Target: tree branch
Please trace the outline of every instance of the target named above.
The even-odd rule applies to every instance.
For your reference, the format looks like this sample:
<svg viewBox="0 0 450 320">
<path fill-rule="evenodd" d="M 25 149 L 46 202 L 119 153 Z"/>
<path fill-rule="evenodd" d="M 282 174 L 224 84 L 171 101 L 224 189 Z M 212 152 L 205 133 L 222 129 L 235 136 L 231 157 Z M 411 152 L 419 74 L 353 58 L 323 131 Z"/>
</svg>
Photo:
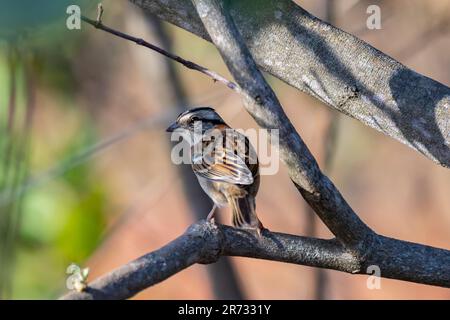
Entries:
<svg viewBox="0 0 450 320">
<path fill-rule="evenodd" d="M 145 289 L 162 281 L 196 263 L 214 263 L 222 256 L 237 256 L 262 259 L 330 269 L 356 274 L 365 274 L 369 265 L 378 265 L 382 271 L 381 276 L 390 278 L 442 286 L 450 288 L 450 252 L 444 250 L 382 237 L 375 243 L 370 255 L 363 257 L 358 257 L 344 248 L 338 241 L 318 239 L 264 231 L 261 238 L 249 232 L 221 225 L 215 225 L 203 220 L 193 225 L 181 236 L 158 250 L 147 254 L 95 280 L 82 292 L 72 291 L 60 298 L 69 300 L 104 299 L 128 299 Z"/>
<path fill-rule="evenodd" d="M 226 1 L 229 11 L 251 54 L 261 68 L 292 86 L 317 98 L 326 104 L 407 145 L 444 167 L 450 167 L 450 88 L 440 83 L 415 72 L 359 39 L 314 17 L 290 0 L 247 0 L 245 1 Z M 167 21 L 210 41 L 211 40 L 190 0 L 130 0 L 131 2 Z"/>
</svg>

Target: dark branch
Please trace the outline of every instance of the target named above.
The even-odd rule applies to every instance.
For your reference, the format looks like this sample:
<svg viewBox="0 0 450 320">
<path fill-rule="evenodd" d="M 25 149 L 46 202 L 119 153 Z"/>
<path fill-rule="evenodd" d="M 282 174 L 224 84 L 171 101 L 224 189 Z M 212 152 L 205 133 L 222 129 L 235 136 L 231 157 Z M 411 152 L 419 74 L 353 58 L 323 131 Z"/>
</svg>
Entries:
<svg viewBox="0 0 450 320">
<path fill-rule="evenodd" d="M 264 231 L 261 238 L 249 232 L 221 225 L 214 225 L 203 220 L 191 226 L 184 234 L 160 249 L 145 255 L 95 280 L 82 292 L 71 291 L 60 299 L 128 299 L 145 289 L 162 281 L 196 263 L 214 263 L 222 256 L 236 256 L 263 259 L 336 270 L 354 274 L 365 274 L 369 265 L 376 265 L 380 267 L 382 277 L 450 287 L 450 252 L 444 250 L 382 237 L 373 243 L 373 249 L 367 257 L 359 257 L 347 250 L 337 240 L 325 240 Z"/>
</svg>

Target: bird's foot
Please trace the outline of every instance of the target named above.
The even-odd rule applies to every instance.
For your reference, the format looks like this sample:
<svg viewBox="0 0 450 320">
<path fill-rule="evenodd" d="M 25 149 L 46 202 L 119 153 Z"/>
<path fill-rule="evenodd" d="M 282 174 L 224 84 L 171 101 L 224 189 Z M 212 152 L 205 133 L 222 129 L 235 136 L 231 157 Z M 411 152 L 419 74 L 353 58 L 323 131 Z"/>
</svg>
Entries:
<svg viewBox="0 0 450 320">
<path fill-rule="evenodd" d="M 259 238 L 261 238 L 263 237 L 263 233 L 266 229 L 268 232 L 268 229 L 263 226 L 262 223 L 259 222 L 259 224 L 255 226 L 256 225 L 246 225 L 234 226 L 237 228 L 248 231 L 252 233 L 256 233 Z"/>
<path fill-rule="evenodd" d="M 209 213 L 206 219 L 209 222 L 215 224 L 215 212 L 217 208 L 216 204 L 214 204 L 213 207 Z"/>
<path fill-rule="evenodd" d="M 265 228 L 261 222 L 259 222 L 259 224 L 257 228 L 256 227 L 256 231 L 259 237 L 260 237 L 264 236 L 262 234 L 265 230 L 269 230 Z"/>
</svg>

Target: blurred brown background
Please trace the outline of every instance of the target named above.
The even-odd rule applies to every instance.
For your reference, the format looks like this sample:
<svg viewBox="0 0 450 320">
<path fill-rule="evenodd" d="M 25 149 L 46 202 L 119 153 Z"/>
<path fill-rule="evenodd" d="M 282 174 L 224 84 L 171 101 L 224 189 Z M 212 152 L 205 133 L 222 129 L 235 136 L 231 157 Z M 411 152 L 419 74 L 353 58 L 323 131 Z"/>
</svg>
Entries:
<svg viewBox="0 0 450 320">
<path fill-rule="evenodd" d="M 194 181 L 170 161 L 170 136 L 163 130 L 180 110 L 179 101 L 185 101 L 186 105 L 209 105 L 215 107 L 231 127 L 244 129 L 258 126 L 243 109 L 239 96 L 198 73 L 174 65 L 155 53 L 82 24 L 82 31 L 65 31 L 64 41 L 73 41 L 69 48 L 58 49 L 59 42 L 42 45 L 31 58 L 19 52 L 17 61 L 32 61 L 29 73 L 18 67 L 17 72 L 22 78 L 33 77 L 33 86 L 19 103 L 25 104 L 33 96 L 34 110 L 30 136 L 28 178 L 23 180 L 25 187 L 38 176 L 42 178 L 21 193 L 20 222 L 11 254 L 12 272 L 9 294 L 11 298 L 54 298 L 64 291 L 65 269 L 70 262 L 90 267 L 93 279 L 143 254 L 156 249 L 178 236 L 199 216 L 194 209 L 208 207 L 187 196 L 186 186 Z M 339 115 L 312 98 L 272 78 L 268 77 L 287 113 L 321 165 L 360 217 L 377 232 L 392 237 L 450 249 L 450 171 L 436 165 L 415 151 L 343 115 Z M 450 290 L 386 279 L 381 279 L 381 290 L 369 290 L 366 285 L 367 277 L 254 259 L 232 258 L 223 272 L 211 271 L 210 266 L 196 265 L 139 294 L 135 299 L 211 299 L 222 296 L 213 282 L 225 282 L 231 265 L 240 296 L 253 299 L 450 299 Z M 450 87 L 450 0 L 416 0 L 376 1 L 382 11 L 382 30 L 367 30 L 366 25 L 368 2 L 351 0 L 296 1 L 313 14 L 359 37 L 413 69 Z M 201 64 L 231 78 L 214 46 L 182 30 L 167 24 L 160 25 L 128 2 L 104 1 L 104 24 L 170 48 L 178 55 Z M 314 234 L 320 237 L 332 237 L 324 225 L 310 213 L 281 163 L 279 172 L 273 176 L 263 176 L 257 200 L 257 211 L 265 226 L 271 230 L 295 234 Z M 2 59 L 3 82 L 6 88 L 11 83 L 8 71 L 8 49 L 4 49 Z M 325 148 L 331 121 L 337 121 L 333 148 Z M 220 212 L 224 222 L 230 223 L 229 209 Z M 95 8 L 91 6 L 85 15 L 95 17 Z"/>
</svg>

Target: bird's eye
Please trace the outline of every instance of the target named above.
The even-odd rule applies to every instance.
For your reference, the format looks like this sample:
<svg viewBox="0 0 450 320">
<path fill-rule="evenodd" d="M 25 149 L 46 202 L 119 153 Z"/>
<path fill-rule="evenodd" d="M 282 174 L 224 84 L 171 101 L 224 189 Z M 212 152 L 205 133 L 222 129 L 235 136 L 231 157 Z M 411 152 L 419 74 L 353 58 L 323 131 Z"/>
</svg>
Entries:
<svg viewBox="0 0 450 320">
<path fill-rule="evenodd" d="M 189 122 L 192 124 L 195 122 L 200 120 L 200 118 L 196 116 L 192 116 L 194 117 L 191 117 Z"/>
</svg>

